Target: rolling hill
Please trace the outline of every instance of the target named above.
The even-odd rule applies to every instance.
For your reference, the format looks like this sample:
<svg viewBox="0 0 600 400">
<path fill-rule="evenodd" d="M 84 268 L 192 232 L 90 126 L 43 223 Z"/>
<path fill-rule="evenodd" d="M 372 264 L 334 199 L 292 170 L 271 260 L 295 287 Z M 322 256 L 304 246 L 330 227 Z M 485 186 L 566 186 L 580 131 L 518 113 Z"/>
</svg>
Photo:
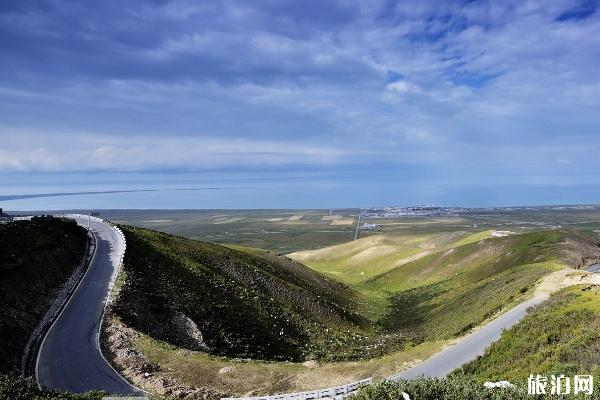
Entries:
<svg viewBox="0 0 600 400">
<path fill-rule="evenodd" d="M 290 259 L 265 252 L 246 252 L 139 228 L 122 227 L 128 244 L 124 268 L 126 279 L 115 309 L 118 316 L 129 325 L 148 335 L 185 348 L 233 357 L 273 360 L 300 360 L 325 345 L 334 334 L 352 335 L 369 329 L 369 321 L 357 312 L 356 293 L 345 285 L 330 279 Z"/>
<path fill-rule="evenodd" d="M 292 257 L 303 260 L 311 267 L 324 272 L 334 270 L 334 275 L 351 276 L 347 280 L 362 296 L 365 313 L 375 320 L 384 332 L 404 332 L 418 335 L 423 340 L 445 339 L 462 334 L 529 295 L 531 288 L 548 273 L 566 266 L 577 267 L 583 258 L 598 255 L 597 243 L 581 233 L 561 230 L 544 230 L 503 237 L 492 237 L 490 231 L 467 234 L 460 232 L 422 239 L 411 238 L 405 239 L 371 236 L 358 241 L 309 252 L 293 253 Z M 370 243 L 375 249 L 382 244 L 389 247 L 392 241 L 398 243 L 382 264 L 382 256 L 377 252 L 367 253 Z M 366 271 L 360 281 L 354 281 L 357 271 Z M 412 242 L 422 251 L 405 247 Z M 353 264 L 359 255 L 361 263 Z"/>
<path fill-rule="evenodd" d="M 349 284 L 355 284 L 384 273 L 406 263 L 430 253 L 433 249 L 445 246 L 452 242 L 469 236 L 467 232 L 455 232 L 436 235 L 374 235 L 361 238 L 357 240 L 316 250 L 310 250 L 295 252 L 287 255 L 291 258 L 305 264 L 318 271 Z"/>
</svg>

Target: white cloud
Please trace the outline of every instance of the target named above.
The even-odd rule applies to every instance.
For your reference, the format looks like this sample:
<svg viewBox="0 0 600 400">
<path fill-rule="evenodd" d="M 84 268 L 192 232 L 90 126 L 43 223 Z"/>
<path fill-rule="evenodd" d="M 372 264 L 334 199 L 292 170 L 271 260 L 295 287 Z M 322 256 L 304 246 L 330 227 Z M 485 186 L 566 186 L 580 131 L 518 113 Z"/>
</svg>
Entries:
<svg viewBox="0 0 600 400">
<path fill-rule="evenodd" d="M 235 166 L 274 166 L 292 163 L 302 165 L 326 165 L 338 162 L 349 155 L 342 150 L 298 142 L 249 141 L 243 138 L 231 138 L 147 137 L 141 141 L 137 138 L 127 139 L 119 137 L 108 137 L 100 135 L 53 135 L 52 139 L 44 142 L 44 147 L 32 151 L 28 150 L 27 134 L 20 134 L 19 139 L 10 141 L 11 151 L 0 150 L 0 171 L 60 171 L 115 170 L 138 171 L 158 169 L 188 170 L 193 169 L 210 169 Z M 67 148 L 63 143 L 70 143 Z"/>
</svg>

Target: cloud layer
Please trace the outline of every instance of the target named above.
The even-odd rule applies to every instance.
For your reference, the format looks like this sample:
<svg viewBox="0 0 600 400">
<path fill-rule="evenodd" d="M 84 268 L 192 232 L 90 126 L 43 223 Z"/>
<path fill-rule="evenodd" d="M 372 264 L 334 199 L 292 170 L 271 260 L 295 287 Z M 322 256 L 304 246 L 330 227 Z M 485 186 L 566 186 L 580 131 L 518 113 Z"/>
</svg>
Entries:
<svg viewBox="0 0 600 400">
<path fill-rule="evenodd" d="M 368 169 L 382 164 L 418 174 L 421 170 L 456 183 L 502 181 L 523 183 L 553 181 L 598 182 L 591 169 L 600 153 L 600 74 L 600 19 L 596 1 L 490 1 L 446 2 L 332 1 L 328 2 L 280 1 L 243 2 L 143 1 L 23 1 L 0 4 L 0 171 L 129 171 L 239 169 L 304 165 L 313 169 L 359 166 Z"/>
</svg>

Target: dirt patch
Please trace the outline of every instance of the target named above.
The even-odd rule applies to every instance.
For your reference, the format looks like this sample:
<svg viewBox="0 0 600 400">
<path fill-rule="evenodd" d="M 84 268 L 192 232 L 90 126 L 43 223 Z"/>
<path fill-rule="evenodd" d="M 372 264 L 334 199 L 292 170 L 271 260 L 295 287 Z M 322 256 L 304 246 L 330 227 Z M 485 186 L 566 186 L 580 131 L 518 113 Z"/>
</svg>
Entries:
<svg viewBox="0 0 600 400">
<path fill-rule="evenodd" d="M 333 221 L 342 219 L 344 217 L 341 215 L 326 215 L 328 216 L 324 216 L 320 219 L 323 221 Z"/>
<path fill-rule="evenodd" d="M 547 275 L 537 286 L 534 293 L 534 296 L 547 296 L 550 294 L 563 288 L 580 284 L 600 284 L 600 273 L 593 273 L 571 268 L 565 268 Z"/>
<path fill-rule="evenodd" d="M 578 237 L 567 237 L 561 244 L 561 248 L 560 248 L 562 255 L 567 263 L 571 265 L 577 266 L 577 268 L 584 269 L 589 266 L 594 264 L 600 262 L 600 242 L 578 234 Z"/>
<path fill-rule="evenodd" d="M 140 334 L 134 330 L 125 326 L 113 317 L 111 313 L 107 313 L 102 334 L 102 343 L 103 351 L 116 369 L 130 382 L 136 386 L 150 392 L 165 396 L 171 396 L 182 399 L 200 399 L 215 400 L 225 396 L 226 394 L 211 387 L 198 388 L 187 385 L 181 385 L 171 377 L 166 376 L 165 371 L 161 371 L 158 365 L 149 361 L 146 356 L 136 349 L 134 345 L 135 341 L 139 339 Z"/>
<path fill-rule="evenodd" d="M 288 218 L 288 221 L 297 221 L 303 218 L 303 215 L 295 215 L 293 216 Z"/>
<path fill-rule="evenodd" d="M 355 222 L 354 221 L 353 219 L 341 219 L 337 220 L 334 220 L 329 224 L 333 226 L 346 225 L 351 225 Z"/>
<path fill-rule="evenodd" d="M 427 250 L 401 259 L 396 262 L 393 267 L 395 268 L 412 262 L 431 254 L 432 254 L 432 251 Z"/>
</svg>

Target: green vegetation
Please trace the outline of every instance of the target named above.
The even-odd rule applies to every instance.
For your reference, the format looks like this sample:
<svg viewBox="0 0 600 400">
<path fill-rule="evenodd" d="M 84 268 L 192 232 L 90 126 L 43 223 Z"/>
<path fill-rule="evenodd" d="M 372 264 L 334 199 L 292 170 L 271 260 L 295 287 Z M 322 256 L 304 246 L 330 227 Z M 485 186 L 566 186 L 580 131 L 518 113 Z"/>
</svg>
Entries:
<svg viewBox="0 0 600 400">
<path fill-rule="evenodd" d="M 545 275 L 561 266 L 559 246 L 565 238 L 565 233 L 556 231 L 543 231 L 502 238 L 488 239 L 463 245 L 427 256 L 368 281 L 361 288 L 364 293 L 390 293 L 389 305 L 378 323 L 387 331 L 409 330 L 420 335 L 424 340 L 445 339 L 462 334 L 528 295 L 531 287 Z"/>
<path fill-rule="evenodd" d="M 278 253 L 286 253 L 311 248 L 319 248 L 349 241 L 353 238 L 355 224 L 341 225 L 323 218 L 329 215 L 329 210 L 157 210 L 112 210 L 102 212 L 102 216 L 116 223 L 137 226 L 213 243 L 240 245 L 269 250 Z M 345 220 L 353 220 L 359 210 L 347 210 L 340 213 Z"/>
<path fill-rule="evenodd" d="M 402 393 L 407 393 L 411 399 L 422 400 L 511 400 L 572 399 L 598 399 L 596 394 L 591 396 L 583 394 L 575 395 L 528 395 L 526 388 L 518 386 L 514 388 L 496 388 L 490 389 L 486 388 L 477 380 L 466 376 L 457 375 L 444 379 L 422 378 L 409 381 L 391 382 L 384 381 L 361 389 L 353 398 L 353 400 L 397 400 L 402 399 Z"/>
<path fill-rule="evenodd" d="M 581 285 L 565 289 L 552 295 L 548 301 L 536 307 L 530 314 L 514 327 L 504 333 L 499 341 L 495 343 L 486 351 L 485 355 L 463 367 L 463 372 L 480 380 L 487 379 L 497 380 L 502 379 L 525 379 L 531 374 L 558 374 L 563 373 L 568 376 L 592 374 L 597 382 L 600 378 L 600 287 L 596 285 L 588 286 Z"/>
<path fill-rule="evenodd" d="M 563 243 L 569 237 L 573 246 L 580 238 L 558 230 L 534 232 L 507 237 L 478 240 L 482 234 L 467 235 L 463 233 L 430 237 L 415 237 L 393 240 L 403 248 L 410 243 L 424 245 L 433 252 L 348 287 L 287 258 L 263 250 L 239 246 L 225 247 L 186 239 L 139 228 L 123 227 L 128 243 L 125 267 L 127 279 L 117 303 L 117 315 L 127 324 L 153 337 L 184 348 L 207 351 L 212 355 L 270 360 L 353 360 L 373 358 L 423 342 L 449 339 L 462 334 L 529 295 L 531 287 L 546 274 L 562 266 Z M 333 246 L 344 251 L 317 250 L 319 260 L 325 260 L 328 254 L 336 260 L 357 257 L 369 261 L 362 248 L 375 245 L 390 246 L 390 240 L 373 236 L 353 247 L 349 245 Z M 181 316 L 191 319 L 202 334 L 206 345 L 181 330 Z M 380 260 L 375 251 L 371 257 Z M 399 256 L 395 248 L 390 254 Z"/>
<path fill-rule="evenodd" d="M 277 362 L 221 357 L 177 347 L 142 334 L 135 341 L 135 349 L 144 355 L 150 364 L 158 367 L 158 373 L 174 379 L 184 385 L 192 387 L 204 387 L 216 390 L 226 395 L 241 396 L 253 396 L 280 393 L 287 393 L 329 387 L 370 377 L 381 379 L 396 373 L 415 359 L 426 359 L 439 351 L 447 343 L 439 342 L 425 343 L 379 357 L 365 360 L 326 362 Z M 117 325 L 121 323 L 113 319 L 113 323 Z"/>
<path fill-rule="evenodd" d="M 27 379 L 17 376 L 0 374 L 0 400 L 101 400 L 107 393 L 97 392 L 91 392 L 83 394 L 74 394 L 56 391 L 48 391 L 39 389 L 36 382 L 32 378 Z"/>
<path fill-rule="evenodd" d="M 597 254 L 597 243 L 589 234 L 557 229 L 529 231 L 525 229 L 507 237 L 491 237 L 491 231 L 505 227 L 469 228 L 460 218 L 435 220 L 423 225 L 416 221 L 389 222 L 395 234 L 381 234 L 387 227 L 357 241 L 291 254 L 295 260 L 256 247 L 252 241 L 219 246 L 138 228 L 123 227 L 129 244 L 124 267 L 127 278 L 117 301 L 116 314 L 118 321 L 143 333 L 134 346 L 162 371 L 183 384 L 200 387 L 204 385 L 232 394 L 260 394 L 311 389 L 365 377 L 360 372 L 382 377 L 407 368 L 409 361 L 426 358 L 448 342 L 532 295 L 534 285 L 551 272 L 579 262 L 583 254 Z M 189 340 L 189 335 L 176 324 L 177 315 L 190 319 L 202 334 L 206 347 Z M 452 388 L 457 381 L 455 376 L 452 381 L 431 383 L 436 389 L 465 394 Z M 483 391 L 477 378 L 463 378 L 476 381 L 472 390 Z M 297 262 L 306 262 L 313 270 Z"/>
<path fill-rule="evenodd" d="M 20 369 L 24 349 L 29 337 L 53 301 L 58 291 L 82 260 L 86 246 L 87 236 L 85 229 L 78 226 L 74 221 L 49 218 L 35 218 L 30 221 L 22 221 L 0 225 L 0 372 L 11 372 Z"/>
<path fill-rule="evenodd" d="M 329 215 L 330 210 L 102 210 L 102 217 L 118 223 L 143 227 L 204 241 L 223 244 L 236 244 L 286 253 L 310 249 L 316 249 L 352 241 L 355 225 L 332 225 L 333 221 L 321 219 Z M 360 238 L 374 235 L 397 236 L 430 236 L 458 232 L 468 232 L 475 233 L 494 230 L 508 230 L 519 233 L 556 228 L 560 226 L 566 229 L 587 232 L 598 241 L 600 230 L 600 208 L 582 207 L 578 209 L 540 208 L 525 208 L 474 210 L 456 217 L 413 217 L 391 218 L 369 218 L 362 221 L 377 224 L 379 228 L 369 231 L 361 231 Z M 360 209 L 333 210 L 345 220 L 355 218 Z M 290 219 L 301 215 L 300 219 Z"/>
<path fill-rule="evenodd" d="M 425 251 L 422 246 L 429 236 L 396 236 L 372 235 L 353 241 L 316 250 L 296 252 L 288 255 L 292 258 L 309 266 L 313 269 L 346 283 L 355 284 L 386 272 L 396 267 L 402 260 Z"/>
<path fill-rule="evenodd" d="M 570 262 L 565 253 L 578 253 L 578 247 L 590 246 L 590 240 L 578 234 L 556 230 L 539 231 L 498 238 L 491 237 L 491 230 L 471 234 L 458 232 L 429 236 L 388 237 L 383 235 L 371 236 L 356 241 L 317 250 L 294 253 L 293 258 L 307 263 L 310 267 L 345 281 L 361 294 L 363 312 L 376 322 L 379 333 L 402 333 L 417 341 L 446 339 L 462 334 L 529 295 L 531 287 L 547 274 Z"/>
<path fill-rule="evenodd" d="M 327 354 L 340 354 L 340 350 L 350 352 L 346 345 L 365 337 L 370 326 L 368 320 L 356 312 L 357 305 L 354 291 L 342 284 L 329 279 L 290 259 L 268 253 L 251 253 L 138 228 L 123 227 L 128 244 L 125 262 L 126 281 L 121 290 L 115 312 L 125 323 L 151 336 L 179 346 L 195 350 L 205 350 L 215 355 L 272 360 L 300 360 L 310 357 L 322 357 Z M 191 333 L 193 323 L 199 328 L 205 344 Z"/>
</svg>

